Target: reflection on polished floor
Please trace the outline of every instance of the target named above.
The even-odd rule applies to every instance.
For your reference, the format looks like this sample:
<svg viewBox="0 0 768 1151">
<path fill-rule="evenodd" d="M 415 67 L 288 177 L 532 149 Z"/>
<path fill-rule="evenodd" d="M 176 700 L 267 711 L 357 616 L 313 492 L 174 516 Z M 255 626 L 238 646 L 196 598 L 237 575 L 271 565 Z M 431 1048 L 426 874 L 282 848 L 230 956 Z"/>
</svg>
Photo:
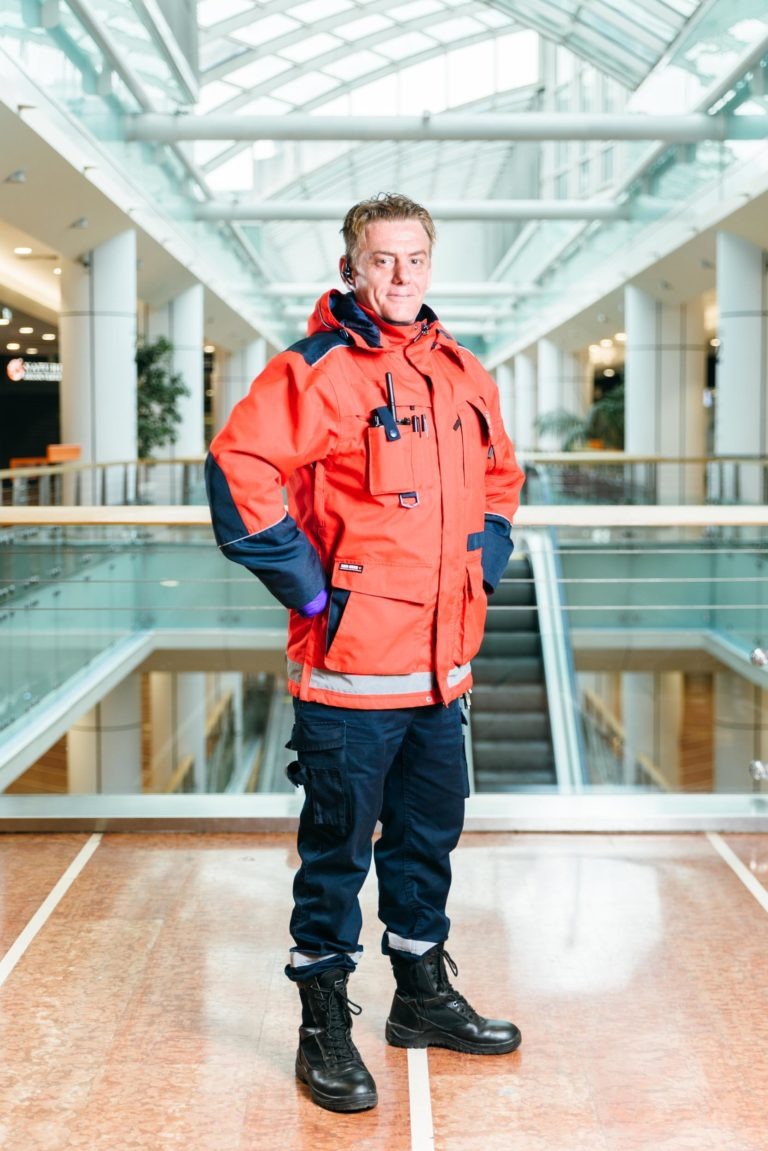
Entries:
<svg viewBox="0 0 768 1151">
<path fill-rule="evenodd" d="M 366 953 L 349 991 L 365 1011 L 355 1022 L 355 1037 L 378 1084 L 380 1103 L 375 1111 L 343 1116 L 315 1108 L 293 1075 L 299 997 L 283 974 L 294 850 L 291 835 L 141 834 L 11 834 L 0 837 L 0 1145 L 4 1151 L 256 1151 L 380 1151 L 746 1151 L 766 1151 L 768 1133 L 768 902 L 760 900 L 768 875 L 768 836 L 466 834 L 456 854 L 449 949 L 461 969 L 456 983 L 481 1012 L 514 1018 L 523 1031 L 523 1048 L 508 1057 L 480 1058 L 436 1050 L 418 1054 L 387 1047 L 382 1034 L 393 986 L 387 963 L 379 953 L 374 884 L 364 887 Z"/>
</svg>

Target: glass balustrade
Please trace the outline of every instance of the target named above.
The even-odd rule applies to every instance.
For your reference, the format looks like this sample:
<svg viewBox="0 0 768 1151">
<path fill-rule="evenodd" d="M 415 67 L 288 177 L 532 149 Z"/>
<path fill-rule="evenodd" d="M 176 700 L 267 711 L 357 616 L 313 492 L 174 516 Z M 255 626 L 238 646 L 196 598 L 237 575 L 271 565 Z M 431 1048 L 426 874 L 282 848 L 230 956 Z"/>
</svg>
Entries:
<svg viewBox="0 0 768 1151">
<path fill-rule="evenodd" d="M 742 522 L 710 508 L 699 526 L 642 524 L 644 509 L 633 509 L 635 522 L 621 524 L 621 509 L 584 509 L 552 528 L 544 511 L 523 508 L 510 567 L 490 603 L 485 641 L 476 659 L 468 746 L 473 795 L 759 795 L 761 763 L 768 760 L 768 676 L 758 653 L 768 646 L 768 515 L 757 510 Z M 130 523 L 50 524 L 40 508 L 37 523 L 0 528 L 0 788 L 9 794 L 291 793 L 284 774 L 292 715 L 283 675 L 286 614 L 256 579 L 218 554 L 202 508 L 191 526 L 153 522 L 137 508 Z"/>
</svg>

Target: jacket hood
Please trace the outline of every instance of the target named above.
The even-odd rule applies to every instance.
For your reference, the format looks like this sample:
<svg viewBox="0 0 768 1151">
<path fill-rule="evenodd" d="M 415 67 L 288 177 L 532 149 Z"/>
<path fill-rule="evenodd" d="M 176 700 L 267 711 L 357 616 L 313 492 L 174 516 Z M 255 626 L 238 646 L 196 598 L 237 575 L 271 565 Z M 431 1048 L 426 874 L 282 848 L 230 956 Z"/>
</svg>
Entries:
<svg viewBox="0 0 768 1151">
<path fill-rule="evenodd" d="M 308 321 L 307 328 L 308 335 L 330 330 L 345 331 L 353 338 L 354 342 L 374 349 L 382 346 L 381 331 L 372 319 L 360 308 L 352 292 L 344 293 L 332 288 L 318 299 L 313 312 Z M 414 322 L 421 321 L 425 331 L 438 322 L 438 318 L 432 309 L 423 304 Z M 453 341 L 443 330 L 439 329 L 436 333 Z"/>
</svg>

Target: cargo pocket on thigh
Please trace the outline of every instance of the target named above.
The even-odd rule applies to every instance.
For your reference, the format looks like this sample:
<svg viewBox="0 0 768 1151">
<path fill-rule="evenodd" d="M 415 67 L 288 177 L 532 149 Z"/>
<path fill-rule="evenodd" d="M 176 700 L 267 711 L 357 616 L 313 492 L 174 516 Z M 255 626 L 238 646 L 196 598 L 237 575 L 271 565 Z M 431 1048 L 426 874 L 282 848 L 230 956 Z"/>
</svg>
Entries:
<svg viewBox="0 0 768 1151">
<path fill-rule="evenodd" d="M 304 721 L 295 723 L 288 747 L 298 752 L 299 758 L 287 767 L 286 774 L 295 787 L 303 786 L 315 826 L 346 835 L 350 827 L 350 801 L 346 767 L 345 725 L 342 721 L 312 719 L 309 723 Z"/>
</svg>

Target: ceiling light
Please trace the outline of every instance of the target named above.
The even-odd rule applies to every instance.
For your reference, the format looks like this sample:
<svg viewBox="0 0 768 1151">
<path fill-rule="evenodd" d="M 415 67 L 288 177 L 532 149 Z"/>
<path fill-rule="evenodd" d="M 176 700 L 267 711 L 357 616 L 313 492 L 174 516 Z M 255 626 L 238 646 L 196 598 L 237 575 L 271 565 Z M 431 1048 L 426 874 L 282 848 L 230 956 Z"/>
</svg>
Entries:
<svg viewBox="0 0 768 1151">
<path fill-rule="evenodd" d="M 24 326 L 19 328 L 20 334 L 28 335 L 33 333 L 35 329 L 31 326 Z"/>
<path fill-rule="evenodd" d="M 711 347 L 716 348 L 720 346 L 721 342 L 719 338 L 715 337 L 709 341 Z"/>
<path fill-rule="evenodd" d="M 3 317 L 0 316 L 0 326 L 6 326 L 10 324 L 10 319 Z"/>
<path fill-rule="evenodd" d="M 28 347 L 26 350 L 26 355 L 30 356 L 38 354 L 38 348 L 34 347 Z"/>
<path fill-rule="evenodd" d="M 62 268 L 57 266 L 53 268 L 53 274 L 58 276 L 62 274 Z"/>
<path fill-rule="evenodd" d="M 27 176 L 25 169 L 17 169 L 11 173 L 6 177 L 4 182 L 15 184 L 20 184 L 26 182 Z"/>
<path fill-rule="evenodd" d="M 6 344 L 7 351 L 16 351 L 20 349 L 20 344 L 16 342 L 10 342 Z"/>
<path fill-rule="evenodd" d="M 204 346 L 204 352 L 207 354 L 213 354 L 215 351 L 215 346 L 210 344 Z"/>
<path fill-rule="evenodd" d="M 605 337 L 600 340 L 600 347 L 607 348 L 612 347 L 613 343 L 612 338 Z"/>
<path fill-rule="evenodd" d="M 615 333 L 614 338 L 615 341 L 621 343 L 626 342 L 627 337 L 625 332 L 621 331 Z"/>
<path fill-rule="evenodd" d="M 32 248 L 25 246 L 18 246 L 13 249 L 15 255 L 20 256 L 27 256 L 32 254 Z"/>
<path fill-rule="evenodd" d="M 606 378 L 611 378 L 615 377 L 615 370 L 612 368 L 606 368 L 603 372 L 603 376 Z"/>
<path fill-rule="evenodd" d="M 50 332 L 48 333 L 42 333 L 42 341 L 53 341 L 57 338 L 55 333 Z"/>
<path fill-rule="evenodd" d="M 13 313 L 11 309 L 7 306 L 2 306 L 0 309 L 0 322 L 5 324 L 10 322 L 13 317 Z"/>
</svg>

